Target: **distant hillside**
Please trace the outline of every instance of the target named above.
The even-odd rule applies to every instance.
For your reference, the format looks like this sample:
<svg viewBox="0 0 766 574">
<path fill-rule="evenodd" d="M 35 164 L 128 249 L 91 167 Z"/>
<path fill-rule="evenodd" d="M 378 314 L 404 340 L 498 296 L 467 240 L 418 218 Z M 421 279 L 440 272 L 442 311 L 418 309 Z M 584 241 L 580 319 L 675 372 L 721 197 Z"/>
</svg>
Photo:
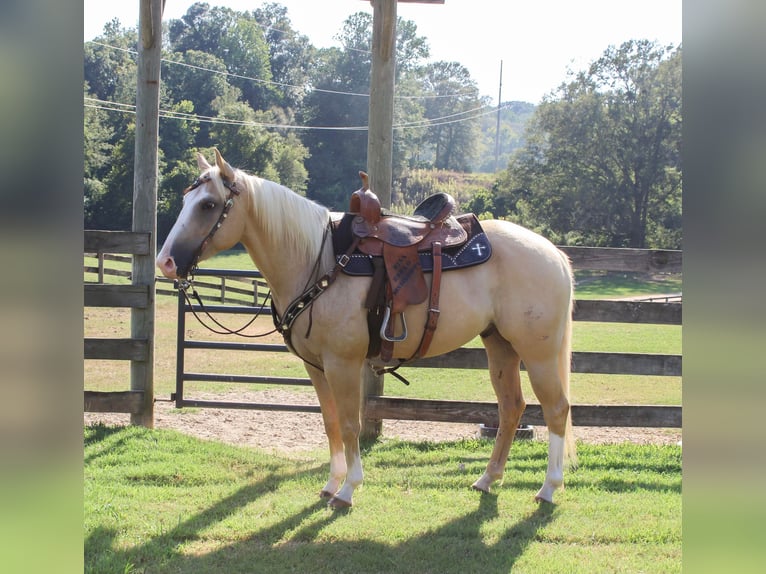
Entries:
<svg viewBox="0 0 766 574">
<path fill-rule="evenodd" d="M 500 115 L 499 160 L 497 166 L 498 170 L 505 169 L 513 152 L 524 145 L 524 131 L 527 122 L 534 112 L 536 105 L 526 102 L 504 102 Z M 479 141 L 479 152 L 472 168 L 474 172 L 495 173 L 495 149 L 497 114 L 488 114 L 481 119 L 481 137 Z"/>
</svg>

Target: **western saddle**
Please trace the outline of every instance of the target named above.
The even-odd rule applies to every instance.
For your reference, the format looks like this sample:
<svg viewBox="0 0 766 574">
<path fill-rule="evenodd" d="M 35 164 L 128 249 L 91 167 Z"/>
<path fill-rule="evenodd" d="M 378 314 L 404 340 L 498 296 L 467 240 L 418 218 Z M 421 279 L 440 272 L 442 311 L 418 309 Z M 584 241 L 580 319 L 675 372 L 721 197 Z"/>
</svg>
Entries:
<svg viewBox="0 0 766 574">
<path fill-rule="evenodd" d="M 412 216 L 395 215 L 382 210 L 378 197 L 369 189 L 367 173 L 361 172 L 362 188 L 352 193 L 349 212 L 355 214 L 351 226 L 357 249 L 371 258 L 375 268 L 372 285 L 365 304 L 371 314 L 382 310 L 382 320 L 378 319 L 380 340 L 380 359 L 386 363 L 392 359 L 393 343 L 403 341 L 409 336 L 403 312 L 408 306 L 422 303 L 430 295 L 427 320 L 420 344 L 414 354 L 400 364 L 425 356 L 435 332 L 439 316 L 439 302 L 443 248 L 461 245 L 467 241 L 469 235 L 453 215 L 456 204 L 454 198 L 446 193 L 438 193 L 427 198 L 419 204 Z M 433 266 L 430 292 L 424 276 L 419 253 L 432 252 Z M 397 335 L 396 316 L 400 317 L 401 328 Z M 371 338 L 376 334 L 371 326 Z"/>
</svg>

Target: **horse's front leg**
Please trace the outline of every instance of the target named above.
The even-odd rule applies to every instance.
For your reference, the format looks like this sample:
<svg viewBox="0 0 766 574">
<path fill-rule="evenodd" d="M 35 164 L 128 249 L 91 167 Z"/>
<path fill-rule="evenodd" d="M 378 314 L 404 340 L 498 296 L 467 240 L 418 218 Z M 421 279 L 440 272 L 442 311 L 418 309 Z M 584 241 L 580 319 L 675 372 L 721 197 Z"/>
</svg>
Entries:
<svg viewBox="0 0 766 574">
<path fill-rule="evenodd" d="M 336 402 L 324 373 L 305 363 L 306 369 L 310 377 L 319 401 L 326 434 L 329 442 L 330 456 L 330 469 L 328 481 L 319 493 L 321 498 L 330 498 L 334 496 L 346 476 L 347 468 L 346 459 L 344 453 L 343 441 Z"/>
<path fill-rule="evenodd" d="M 351 507 L 353 492 L 363 482 L 363 471 L 360 453 L 359 438 L 361 427 L 360 413 L 361 407 L 361 376 L 362 360 L 342 360 L 337 359 L 325 362 L 325 374 L 335 400 L 340 428 L 340 433 L 345 450 L 345 460 L 347 471 L 345 480 L 341 488 L 331 499 L 329 503 L 332 507 L 338 508 Z"/>
</svg>

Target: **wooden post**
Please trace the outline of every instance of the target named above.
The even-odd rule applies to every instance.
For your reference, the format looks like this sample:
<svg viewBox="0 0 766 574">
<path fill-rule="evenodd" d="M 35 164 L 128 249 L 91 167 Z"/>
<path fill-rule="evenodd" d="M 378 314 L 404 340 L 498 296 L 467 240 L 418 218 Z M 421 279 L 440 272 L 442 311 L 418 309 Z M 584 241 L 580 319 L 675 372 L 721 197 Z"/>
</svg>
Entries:
<svg viewBox="0 0 766 574">
<path fill-rule="evenodd" d="M 104 260 L 105 254 L 102 252 L 98 252 L 97 257 L 98 255 L 98 283 L 104 283 L 104 278 L 105 274 L 104 269 Z"/>
<path fill-rule="evenodd" d="M 143 392 L 142 409 L 140 413 L 131 415 L 131 423 L 153 428 L 154 398 L 153 390 L 154 358 L 155 289 L 156 215 L 158 172 L 159 94 L 163 0 L 141 0 L 139 16 L 139 44 L 136 110 L 134 171 L 133 208 L 133 218 L 132 231 L 137 232 L 148 232 L 150 236 L 149 254 L 133 256 L 133 285 L 148 285 L 149 300 L 146 308 L 133 308 L 131 316 L 131 337 L 146 340 L 147 351 L 145 360 L 131 362 L 131 390 Z"/>
<path fill-rule="evenodd" d="M 396 33 L 397 4 L 396 0 L 373 0 L 374 11 L 373 16 L 372 61 L 369 108 L 369 117 L 367 170 L 370 178 L 370 187 L 380 200 L 382 207 L 390 208 L 391 202 L 393 139 L 393 109 L 395 81 Z"/>
<path fill-rule="evenodd" d="M 371 0 L 373 7 L 372 61 L 369 106 L 367 161 L 367 169 L 370 179 L 370 188 L 378 197 L 383 207 L 390 208 L 391 203 L 393 137 L 393 108 L 395 80 L 396 34 L 396 21 L 397 17 L 396 0 Z M 376 375 L 369 365 L 365 364 L 362 377 L 362 399 L 366 404 L 366 397 L 372 395 L 382 395 L 384 388 L 383 375 Z M 382 420 L 363 417 L 361 435 L 363 439 L 373 439 L 379 436 L 382 430 Z"/>
<path fill-rule="evenodd" d="M 370 180 L 370 188 L 378 197 L 382 207 L 390 208 L 392 201 L 393 112 L 394 106 L 396 42 L 397 0 L 369 0 L 373 7 L 372 59 L 368 127 L 367 170 Z M 362 413 L 365 413 L 366 396 L 383 395 L 384 385 L 383 376 L 375 374 L 369 366 L 365 365 L 362 378 Z M 363 415 L 361 435 L 363 439 L 373 439 L 380 435 L 382 428 L 382 420 L 368 419 Z M 443 4 L 445 0 L 398 0 L 414 2 Z"/>
</svg>

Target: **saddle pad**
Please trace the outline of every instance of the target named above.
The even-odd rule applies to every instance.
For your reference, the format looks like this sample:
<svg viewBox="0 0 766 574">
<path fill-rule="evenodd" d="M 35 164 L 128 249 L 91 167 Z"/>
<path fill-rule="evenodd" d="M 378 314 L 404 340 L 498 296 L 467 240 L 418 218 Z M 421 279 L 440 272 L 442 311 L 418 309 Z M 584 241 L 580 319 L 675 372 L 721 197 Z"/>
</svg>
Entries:
<svg viewBox="0 0 766 574">
<path fill-rule="evenodd" d="M 468 240 L 462 245 L 442 249 L 442 270 L 447 271 L 477 265 L 483 263 L 491 257 L 491 246 L 487 237 L 483 231 L 479 221 L 474 214 L 463 214 L 455 217 L 468 234 Z M 356 214 L 346 213 L 339 219 L 333 220 L 332 233 L 333 246 L 336 260 L 346 253 L 352 242 L 351 225 Z M 353 276 L 373 276 L 373 268 L 372 257 L 357 250 L 350 257 L 349 263 L 342 269 L 345 274 Z M 431 272 L 433 268 L 433 260 L 431 250 L 417 253 L 424 272 Z"/>
</svg>

